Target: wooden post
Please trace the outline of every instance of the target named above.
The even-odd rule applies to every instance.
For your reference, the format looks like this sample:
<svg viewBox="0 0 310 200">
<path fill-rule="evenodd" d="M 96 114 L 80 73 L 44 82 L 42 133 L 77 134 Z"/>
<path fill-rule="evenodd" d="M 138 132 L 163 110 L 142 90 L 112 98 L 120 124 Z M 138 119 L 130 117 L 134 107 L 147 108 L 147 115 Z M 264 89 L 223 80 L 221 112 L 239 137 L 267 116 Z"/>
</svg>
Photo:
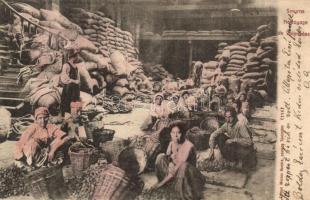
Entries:
<svg viewBox="0 0 310 200">
<path fill-rule="evenodd" d="M 188 75 L 189 79 L 192 72 L 192 68 L 193 54 L 193 47 L 192 40 L 190 40 L 188 41 L 189 47 L 189 64 L 188 62 L 189 66 L 188 64 L 189 68 L 189 73 Z"/>
<path fill-rule="evenodd" d="M 121 28 L 121 22 L 122 24 L 121 20 L 122 22 L 121 8 L 121 4 L 119 0 L 116 2 L 116 19 L 117 27 L 120 28 Z"/>
<path fill-rule="evenodd" d="M 136 23 L 135 38 L 135 44 L 136 48 L 140 50 L 140 27 L 141 29 L 140 23 L 138 20 Z"/>
</svg>

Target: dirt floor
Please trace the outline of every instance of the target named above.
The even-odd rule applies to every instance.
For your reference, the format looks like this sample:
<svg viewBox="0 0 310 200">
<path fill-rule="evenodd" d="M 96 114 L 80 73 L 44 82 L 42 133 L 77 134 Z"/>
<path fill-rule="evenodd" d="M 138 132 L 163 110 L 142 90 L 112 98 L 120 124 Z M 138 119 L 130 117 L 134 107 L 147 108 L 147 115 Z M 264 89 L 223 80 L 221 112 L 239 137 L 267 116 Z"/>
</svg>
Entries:
<svg viewBox="0 0 310 200">
<path fill-rule="evenodd" d="M 202 173 L 206 176 L 207 181 L 204 192 L 205 199 L 212 200 L 234 199 L 243 200 L 272 200 L 274 191 L 275 148 L 276 134 L 276 127 L 275 123 L 276 115 L 276 107 L 274 104 L 265 106 L 256 110 L 253 116 L 251 126 L 255 131 L 254 139 L 258 157 L 258 163 L 256 169 L 248 174 L 232 171 L 225 171 L 208 173 L 207 171 Z M 104 119 L 105 128 L 113 129 L 116 130 L 115 138 L 126 138 L 130 136 L 144 134 L 140 130 L 140 126 L 148 114 L 149 110 L 147 105 L 139 105 L 133 112 L 126 114 L 107 115 Z M 7 141 L 0 144 L 0 167 L 6 167 L 13 163 L 13 151 L 15 142 L 11 141 Z M 147 174 L 143 174 L 142 177 L 145 182 L 145 189 L 150 187 L 158 181 L 152 172 Z M 33 199 L 30 197 L 11 197 L 8 199 L 21 200 Z"/>
</svg>

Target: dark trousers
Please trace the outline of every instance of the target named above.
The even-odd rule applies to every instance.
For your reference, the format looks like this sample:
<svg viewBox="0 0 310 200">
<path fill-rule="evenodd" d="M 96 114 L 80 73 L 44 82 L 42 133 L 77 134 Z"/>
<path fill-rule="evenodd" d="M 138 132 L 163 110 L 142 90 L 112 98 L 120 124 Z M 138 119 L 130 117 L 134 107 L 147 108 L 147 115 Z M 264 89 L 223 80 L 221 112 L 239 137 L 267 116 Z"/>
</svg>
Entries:
<svg viewBox="0 0 310 200">
<path fill-rule="evenodd" d="M 61 97 L 61 103 L 60 107 L 62 116 L 64 116 L 65 112 L 71 113 L 71 109 L 70 106 L 71 102 L 79 101 L 80 99 L 80 89 L 78 84 L 71 83 L 69 84 L 64 85 Z"/>
<path fill-rule="evenodd" d="M 251 168 L 255 166 L 257 162 L 256 157 L 256 153 L 253 145 L 247 146 L 242 145 L 236 142 L 228 144 L 227 145 L 226 141 L 231 138 L 223 134 L 220 134 L 216 139 L 216 141 L 222 154 L 224 158 L 230 161 L 234 161 L 236 162 L 241 161 L 244 168 Z"/>
</svg>

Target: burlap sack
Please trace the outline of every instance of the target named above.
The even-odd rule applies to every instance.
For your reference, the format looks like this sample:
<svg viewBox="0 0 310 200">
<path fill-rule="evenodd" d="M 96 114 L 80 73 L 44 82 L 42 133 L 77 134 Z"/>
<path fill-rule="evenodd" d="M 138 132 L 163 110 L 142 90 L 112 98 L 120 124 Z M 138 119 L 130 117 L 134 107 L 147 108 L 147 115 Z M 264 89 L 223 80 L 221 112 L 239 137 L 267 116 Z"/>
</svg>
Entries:
<svg viewBox="0 0 310 200">
<path fill-rule="evenodd" d="M 244 56 L 248 53 L 245 51 L 231 51 L 231 56 L 232 56 L 237 54 L 238 55 L 244 55 Z"/>
<path fill-rule="evenodd" d="M 59 30 L 63 30 L 65 28 L 57 22 L 53 21 L 41 21 L 40 20 L 39 25 L 50 28 Z"/>
<path fill-rule="evenodd" d="M 36 23 L 37 24 L 38 24 L 40 20 L 36 18 L 35 18 L 31 15 L 27 13 L 22 13 L 21 11 L 20 15 L 21 15 L 25 18 L 31 21 L 32 22 Z"/>
<path fill-rule="evenodd" d="M 41 15 L 39 10 L 25 3 L 15 3 L 11 5 L 13 6 L 12 7 L 16 9 L 17 11 L 21 12 L 26 13 L 34 17 L 35 18 L 39 19 Z"/>
<path fill-rule="evenodd" d="M 246 62 L 243 60 L 231 59 L 229 62 L 229 64 L 242 65 Z"/>
<path fill-rule="evenodd" d="M 248 60 L 247 59 L 247 57 L 242 55 L 234 54 L 232 57 L 231 55 L 231 59 L 239 60 L 244 61 Z"/>
<path fill-rule="evenodd" d="M 76 24 L 73 23 L 57 11 L 52 11 L 48 10 L 40 9 L 41 17 L 47 21 L 55 21 L 62 25 L 65 28 L 72 29 L 77 31 L 81 34 L 83 33 L 82 29 Z"/>
<path fill-rule="evenodd" d="M 106 58 L 105 58 L 100 54 L 95 54 L 90 52 L 86 50 L 82 50 L 80 53 L 80 54 L 83 58 L 85 61 L 89 61 L 92 62 L 97 63 L 98 67 L 99 68 L 100 68 L 104 69 L 108 67 L 108 62 L 110 61 Z"/>
<path fill-rule="evenodd" d="M 117 80 L 115 84 L 116 86 L 125 87 L 129 85 L 129 84 L 128 80 L 123 78 L 124 79 L 121 79 Z"/>
<path fill-rule="evenodd" d="M 258 67 L 260 63 L 257 61 L 253 61 L 255 62 L 247 62 L 244 66 L 247 68 Z"/>
<path fill-rule="evenodd" d="M 96 30 L 94 29 L 84 29 L 83 32 L 84 30 L 84 34 L 90 35 L 91 34 L 96 34 Z"/>
<path fill-rule="evenodd" d="M 247 49 L 246 47 L 233 45 L 234 46 L 229 46 L 229 48 L 231 52 L 238 51 L 245 51 L 246 53 Z"/>
<path fill-rule="evenodd" d="M 247 73 L 241 78 L 245 79 L 250 78 L 254 79 L 263 78 L 267 75 L 266 74 L 265 72 L 254 72 L 250 73 Z"/>
</svg>

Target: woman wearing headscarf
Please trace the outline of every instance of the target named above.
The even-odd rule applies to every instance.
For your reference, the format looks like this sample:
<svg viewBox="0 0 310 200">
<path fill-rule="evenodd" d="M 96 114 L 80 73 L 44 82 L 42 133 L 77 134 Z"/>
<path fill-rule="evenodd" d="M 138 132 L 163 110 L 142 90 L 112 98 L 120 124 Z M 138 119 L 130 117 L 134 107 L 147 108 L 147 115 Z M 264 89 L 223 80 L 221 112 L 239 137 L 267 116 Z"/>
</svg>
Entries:
<svg viewBox="0 0 310 200">
<path fill-rule="evenodd" d="M 49 113 L 47 107 L 40 107 L 35 110 L 35 122 L 26 129 L 21 136 L 20 140 L 16 144 L 15 152 L 14 157 L 16 161 L 19 161 L 30 166 L 34 166 L 38 167 L 38 163 L 46 160 L 50 162 L 54 159 L 55 153 L 68 139 L 65 133 L 59 129 L 56 125 L 48 123 L 49 117 Z"/>
<path fill-rule="evenodd" d="M 163 119 L 167 119 L 168 117 L 169 112 L 168 111 L 167 105 L 164 101 L 164 97 L 163 95 L 159 93 L 160 94 L 156 94 L 154 98 L 153 103 L 151 106 L 150 111 L 150 115 L 141 128 L 143 130 L 148 130 L 153 129 L 154 126 L 158 120 Z"/>
<path fill-rule="evenodd" d="M 201 199 L 203 194 L 202 193 L 205 181 L 204 177 L 196 167 L 196 152 L 194 146 L 190 141 L 186 139 L 185 135 L 186 131 L 185 128 L 185 124 L 179 121 L 175 121 L 177 122 L 173 122 L 169 125 L 169 129 L 171 138 L 169 145 L 167 149 L 166 154 L 158 154 L 155 165 L 156 174 L 159 182 L 154 186 L 153 186 L 151 190 L 154 190 L 162 187 L 168 185 L 167 189 L 173 187 L 174 193 L 178 194 L 178 199 L 190 199 L 192 200 Z M 167 191 L 168 193 L 171 191 Z"/>
</svg>

